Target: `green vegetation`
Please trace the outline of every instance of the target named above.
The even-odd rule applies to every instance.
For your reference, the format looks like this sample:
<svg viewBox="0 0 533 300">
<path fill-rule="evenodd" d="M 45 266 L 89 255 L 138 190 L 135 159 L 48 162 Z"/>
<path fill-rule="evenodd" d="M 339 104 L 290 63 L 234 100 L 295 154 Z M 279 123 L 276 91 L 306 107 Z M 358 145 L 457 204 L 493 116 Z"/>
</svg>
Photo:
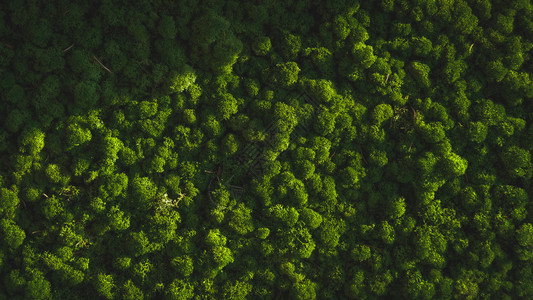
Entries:
<svg viewBox="0 0 533 300">
<path fill-rule="evenodd" d="M 11 0 L 0 3 L 0 299 L 509 299 L 533 299 L 533 187 L 533 3 L 528 0 L 474 0 L 196 1 L 119 1 Z"/>
</svg>

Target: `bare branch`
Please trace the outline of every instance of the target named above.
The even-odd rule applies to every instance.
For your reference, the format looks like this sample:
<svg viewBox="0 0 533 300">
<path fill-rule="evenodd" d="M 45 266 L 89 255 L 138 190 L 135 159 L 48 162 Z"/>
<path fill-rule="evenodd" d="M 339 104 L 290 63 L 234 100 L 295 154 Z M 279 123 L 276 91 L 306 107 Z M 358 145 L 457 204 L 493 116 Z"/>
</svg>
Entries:
<svg viewBox="0 0 533 300">
<path fill-rule="evenodd" d="M 416 111 L 413 107 L 410 107 L 412 112 L 413 112 L 413 117 L 415 121 L 417 117 Z"/>
<path fill-rule="evenodd" d="M 110 73 L 112 73 L 112 71 L 108 68 L 94 55 L 93 56 L 93 57 L 95 60 L 96 61 L 107 71 Z"/>
<path fill-rule="evenodd" d="M 74 44 L 74 43 L 68 47 L 67 48 L 63 50 L 63 52 L 67 52 L 69 50 L 73 48 Z"/>
</svg>

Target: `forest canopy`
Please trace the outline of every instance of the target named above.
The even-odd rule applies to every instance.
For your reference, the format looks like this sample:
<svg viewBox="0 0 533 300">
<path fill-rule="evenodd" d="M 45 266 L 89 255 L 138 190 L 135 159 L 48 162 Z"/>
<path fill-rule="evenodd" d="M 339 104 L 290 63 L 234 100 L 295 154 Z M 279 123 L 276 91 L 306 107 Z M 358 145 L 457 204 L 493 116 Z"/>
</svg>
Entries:
<svg viewBox="0 0 533 300">
<path fill-rule="evenodd" d="M 533 3 L 528 0 L 432 0 L 238 1 L 234 0 L 120 1 L 11 0 L 0 2 L 0 299 L 479 299 L 533 299 L 533 175 Z"/>
</svg>

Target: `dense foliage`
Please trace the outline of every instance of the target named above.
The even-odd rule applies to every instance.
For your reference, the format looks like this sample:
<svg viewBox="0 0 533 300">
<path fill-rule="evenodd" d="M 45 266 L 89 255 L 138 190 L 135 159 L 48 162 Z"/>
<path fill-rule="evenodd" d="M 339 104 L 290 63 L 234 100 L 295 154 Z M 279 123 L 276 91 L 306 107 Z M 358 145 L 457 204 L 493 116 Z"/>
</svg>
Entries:
<svg viewBox="0 0 533 300">
<path fill-rule="evenodd" d="M 0 4 L 0 299 L 403 299 L 533 299 L 533 207 L 528 196 L 533 194 L 533 4 L 528 0 L 343 0 L 227 1 L 163 0 L 76 1 L 8 0 Z"/>
</svg>

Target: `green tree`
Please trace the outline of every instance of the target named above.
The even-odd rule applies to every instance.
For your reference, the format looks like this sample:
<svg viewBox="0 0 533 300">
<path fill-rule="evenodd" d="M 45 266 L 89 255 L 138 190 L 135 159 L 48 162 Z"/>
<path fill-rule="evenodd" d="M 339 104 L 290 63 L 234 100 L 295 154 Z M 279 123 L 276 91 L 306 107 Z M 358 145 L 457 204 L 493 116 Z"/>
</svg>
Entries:
<svg viewBox="0 0 533 300">
<path fill-rule="evenodd" d="M 195 290 L 194 286 L 190 283 L 186 281 L 179 279 L 174 279 L 170 284 L 165 294 L 165 298 L 171 300 L 185 300 L 193 298 L 195 294 Z"/>
<path fill-rule="evenodd" d="M 268 209 L 268 214 L 273 220 L 277 226 L 286 226 L 291 227 L 295 225 L 298 220 L 300 214 L 298 212 L 294 207 L 287 208 L 280 204 L 276 205 Z"/>
<path fill-rule="evenodd" d="M 25 110 L 14 109 L 10 111 L 10 112 L 7 116 L 4 122 L 4 125 L 7 130 L 8 131 L 14 133 L 19 131 L 26 124 L 30 121 L 32 116 L 29 112 Z"/>
<path fill-rule="evenodd" d="M 494 195 L 494 202 L 500 205 L 508 212 L 512 212 L 518 209 L 518 210 L 522 209 L 527 205 L 529 197 L 527 192 L 522 188 L 516 186 L 510 185 L 498 185 L 493 189 Z"/>
<path fill-rule="evenodd" d="M 108 275 L 101 273 L 99 273 L 95 278 L 93 283 L 96 290 L 100 296 L 106 299 L 113 299 L 115 295 L 116 291 L 115 292 L 116 288 L 113 277 L 112 275 Z"/>
<path fill-rule="evenodd" d="M 354 44 L 352 50 L 351 48 L 351 52 L 353 55 L 354 59 L 358 65 L 364 69 L 368 69 L 369 68 L 373 65 L 377 58 L 377 57 L 374 53 L 373 47 L 369 45 L 367 45 L 362 42 L 359 42 Z"/>
<path fill-rule="evenodd" d="M 195 83 L 197 76 L 195 70 L 191 66 L 187 65 L 182 66 L 179 72 L 175 72 L 172 78 L 170 86 L 170 90 L 173 92 L 182 92 L 188 89 L 191 85 Z"/>
<path fill-rule="evenodd" d="M 172 16 L 164 15 L 162 15 L 158 25 L 158 31 L 161 36 L 167 39 L 174 39 L 177 33 L 177 30 L 175 22 Z"/>
<path fill-rule="evenodd" d="M 212 250 L 211 249 L 212 257 L 214 261 L 218 267 L 218 269 L 222 269 L 223 268 L 227 265 L 234 262 L 234 258 L 231 250 L 228 248 L 224 246 L 216 246 Z"/>
<path fill-rule="evenodd" d="M 254 39 L 252 46 L 252 49 L 255 55 L 260 56 L 265 56 L 270 52 L 271 48 L 272 47 L 270 38 L 266 36 L 259 36 Z"/>
<path fill-rule="evenodd" d="M 305 48 L 303 52 L 304 56 L 310 58 L 313 64 L 319 71 L 327 76 L 333 75 L 334 71 L 333 56 L 330 50 L 324 47 L 320 47 L 318 48 Z"/>
<path fill-rule="evenodd" d="M 90 129 L 81 127 L 79 124 L 73 123 L 75 124 L 69 124 L 66 129 L 66 138 L 67 146 L 70 147 L 75 147 L 90 141 L 92 139 L 92 135 Z"/>
<path fill-rule="evenodd" d="M 217 100 L 217 112 L 221 120 L 228 120 L 230 117 L 238 112 L 238 100 L 234 98 L 232 94 L 228 93 L 224 93 L 216 96 Z"/>
<path fill-rule="evenodd" d="M 61 89 L 61 85 L 60 81 L 58 77 L 54 75 L 50 75 L 45 78 L 42 83 L 40 87 L 40 96 L 46 99 L 51 99 L 56 98 L 59 94 Z"/>
<path fill-rule="evenodd" d="M 183 119 L 186 124 L 189 125 L 195 124 L 197 119 L 196 117 L 194 109 L 185 109 L 182 114 Z"/>
<path fill-rule="evenodd" d="M 371 248 L 366 245 L 356 245 L 350 250 L 350 255 L 355 261 L 360 262 L 364 261 L 370 258 L 371 256 Z"/>
<path fill-rule="evenodd" d="M 351 30 L 350 25 L 350 23 L 345 16 L 339 15 L 335 17 L 333 29 L 336 36 L 341 40 L 342 40 L 346 39 L 349 35 Z"/>
<path fill-rule="evenodd" d="M 100 89 L 96 81 L 90 80 L 80 81 L 75 87 L 74 90 L 74 97 L 78 105 L 83 108 L 89 108 L 95 106 L 100 98 Z"/>
<path fill-rule="evenodd" d="M 456 281 L 454 286 L 455 288 L 456 297 L 461 297 L 467 299 L 474 299 L 478 296 L 479 290 L 479 286 L 474 277 L 475 276 L 472 271 L 467 271 L 464 276 Z"/>
<path fill-rule="evenodd" d="M 336 94 L 335 88 L 333 82 L 329 80 L 321 79 L 319 80 L 309 80 L 304 82 L 310 89 L 312 93 L 317 99 L 319 102 L 318 104 L 331 102 Z"/>
<path fill-rule="evenodd" d="M 238 233 L 242 235 L 246 234 L 254 230 L 253 220 L 251 214 L 251 209 L 246 207 L 240 202 L 235 208 L 231 210 L 229 222 L 229 226 Z"/>
<path fill-rule="evenodd" d="M 286 88 L 291 86 L 295 84 L 298 79 L 298 75 L 301 70 L 295 62 L 291 61 L 292 62 L 280 63 L 276 64 L 276 66 L 269 71 L 269 80 L 272 84 Z"/>
<path fill-rule="evenodd" d="M 118 206 L 112 206 L 108 212 L 107 215 L 110 228 L 117 231 L 122 231 L 128 229 L 130 225 L 130 217 L 120 210 Z"/>
<path fill-rule="evenodd" d="M 146 119 L 151 117 L 155 115 L 156 114 L 158 110 L 158 106 L 157 102 L 149 101 L 140 101 L 136 106 L 137 114 L 138 118 L 142 119 Z"/>
<path fill-rule="evenodd" d="M 171 71 L 168 73 L 174 75 L 181 79 L 178 80 L 189 80 L 193 78 L 191 76 L 187 76 L 179 77 L 178 73 L 173 72 L 172 70 L 179 70 L 183 68 L 185 64 L 186 60 L 186 56 L 185 51 L 181 45 L 175 40 L 169 39 L 159 39 L 155 41 L 154 46 L 156 52 L 160 57 L 161 61 L 169 67 Z M 174 82 L 178 92 L 181 88 L 186 89 L 186 83 L 182 83 Z"/>
<path fill-rule="evenodd" d="M 225 155 L 232 155 L 236 153 L 238 151 L 239 147 L 239 141 L 236 135 L 230 133 L 226 135 L 223 139 L 222 144 L 222 150 Z"/>
<path fill-rule="evenodd" d="M 40 300 L 51 299 L 51 285 L 49 281 L 47 281 L 41 273 L 37 271 L 34 271 L 31 278 L 26 285 L 25 292 L 25 296 L 29 299 L 35 299 Z"/>
<path fill-rule="evenodd" d="M 419 121 L 418 124 L 417 130 L 421 136 L 426 142 L 431 143 L 437 143 L 445 139 L 446 134 L 445 131 L 443 124 L 440 122 L 433 122 L 427 123 L 423 121 Z"/>
<path fill-rule="evenodd" d="M 109 136 L 107 136 L 103 139 L 100 150 L 102 154 L 102 157 L 106 163 L 114 164 L 118 158 L 118 154 L 120 150 L 124 147 L 124 145 L 122 141 L 115 137 Z"/>
<path fill-rule="evenodd" d="M 468 166 L 468 161 L 465 159 L 454 153 L 449 153 L 441 160 L 441 164 L 442 170 L 444 175 L 452 177 L 455 176 L 460 176 L 464 174 Z"/>
<path fill-rule="evenodd" d="M 328 159 L 330 155 L 331 141 L 323 137 L 317 136 L 309 140 L 309 145 L 311 149 L 315 152 L 315 160 L 314 160 L 317 164 L 321 164 L 328 160 Z"/>
<path fill-rule="evenodd" d="M 423 280 L 422 276 L 418 270 L 408 270 L 406 276 L 405 275 L 406 284 L 404 287 L 404 295 L 407 297 L 414 297 L 416 298 L 420 293 L 423 287 L 424 280 Z"/>
<path fill-rule="evenodd" d="M 509 70 L 506 68 L 501 60 L 496 60 L 494 61 L 490 61 L 485 64 L 485 73 L 490 81 L 496 82 L 500 82 L 504 79 L 507 74 Z"/>
<path fill-rule="evenodd" d="M 524 223 L 516 232 L 516 237 L 519 244 L 523 247 L 532 248 L 533 250 L 533 225 L 530 223 Z"/>
<path fill-rule="evenodd" d="M 3 216 L 10 218 L 14 215 L 16 208 L 20 201 L 16 193 L 11 190 L 5 188 L 1 188 L 3 189 L 0 189 L 0 214 Z"/>
<path fill-rule="evenodd" d="M 316 299 L 316 292 L 317 284 L 308 279 L 305 279 L 302 281 L 294 283 L 291 289 L 291 295 L 294 299 L 309 300 Z"/>
<path fill-rule="evenodd" d="M 430 70 L 429 66 L 421 62 L 415 61 L 416 62 L 411 62 L 408 66 L 408 70 L 413 77 L 416 82 L 422 87 L 425 88 L 429 88 L 431 82 L 429 78 L 429 74 Z"/>
<path fill-rule="evenodd" d="M 27 127 L 21 134 L 19 140 L 20 151 L 23 153 L 26 153 L 30 155 L 35 155 L 39 153 L 44 147 L 45 143 L 45 133 L 38 128 L 34 127 Z"/>
<path fill-rule="evenodd" d="M 387 214 L 392 218 L 398 219 L 402 217 L 405 213 L 406 211 L 406 207 L 405 198 L 403 197 L 398 196 L 394 197 L 392 201 L 389 202 L 387 209 Z"/>
<path fill-rule="evenodd" d="M 14 269 L 9 272 L 9 275 L 6 276 L 4 280 L 4 285 L 5 283 L 6 290 L 9 295 L 13 295 L 23 290 L 23 289 L 26 285 L 27 281 L 21 273 L 19 269 Z"/>
<path fill-rule="evenodd" d="M 20 85 L 18 84 L 14 84 L 8 88 L 7 91 L 6 97 L 7 101 L 15 105 L 20 108 L 25 108 L 28 106 L 29 100 L 26 94 L 25 89 Z"/>
<path fill-rule="evenodd" d="M 323 218 L 322 224 L 317 230 L 317 236 L 316 234 L 317 239 L 324 247 L 332 249 L 336 247 L 339 243 L 339 240 L 346 230 L 346 223 L 343 219 L 331 218 Z"/>
<path fill-rule="evenodd" d="M 306 180 L 310 178 L 314 173 L 316 168 L 314 164 L 309 160 L 305 159 L 306 160 L 297 161 L 296 164 L 295 169 L 296 173 L 301 179 Z"/>
<path fill-rule="evenodd" d="M 294 35 L 284 30 L 281 37 L 280 37 L 279 48 L 280 53 L 287 59 L 292 60 L 296 59 L 298 55 L 301 50 L 302 41 L 300 36 Z"/>
<path fill-rule="evenodd" d="M 152 251 L 152 246 L 148 237 L 146 233 L 142 230 L 137 232 L 129 232 L 127 242 L 128 247 L 127 251 L 134 257 L 138 257 L 148 253 Z"/>
<path fill-rule="evenodd" d="M 113 267 L 119 270 L 127 270 L 131 265 L 131 258 L 129 257 L 118 257 L 114 259 L 113 263 Z"/>
<path fill-rule="evenodd" d="M 395 233 L 394 229 L 387 221 L 383 221 L 378 231 L 378 235 L 379 237 L 384 243 L 389 245 L 393 243 L 395 238 Z"/>
<path fill-rule="evenodd" d="M 16 249 L 22 245 L 26 236 L 25 231 L 16 224 L 11 220 L 2 219 L 0 222 L 0 229 L 3 234 L 3 240 L 5 245 L 12 249 Z"/>
<path fill-rule="evenodd" d="M 371 113 L 371 117 L 376 124 L 380 125 L 385 121 L 393 117 L 394 113 L 392 107 L 388 104 L 380 104 L 376 106 L 375 107 Z"/>
<path fill-rule="evenodd" d="M 246 299 L 252 290 L 252 284 L 246 281 L 236 281 L 235 283 L 227 282 L 223 287 L 222 294 L 224 299 L 235 299 L 233 300 L 242 299 Z"/>
<path fill-rule="evenodd" d="M 141 209 L 146 210 L 151 207 L 151 202 L 154 198 L 156 196 L 157 188 L 150 178 L 146 177 L 138 177 L 133 179 L 131 185 L 131 191 L 135 205 Z"/>
<path fill-rule="evenodd" d="M 496 125 L 505 120 L 505 107 L 501 104 L 496 104 L 492 101 L 487 99 L 483 99 L 480 103 L 473 108 L 473 114 L 482 122 L 487 126 Z"/>
<path fill-rule="evenodd" d="M 374 149 L 370 154 L 369 157 L 369 163 L 376 166 L 380 168 L 384 167 L 388 162 L 388 160 L 386 152 L 381 150 Z"/>
<path fill-rule="evenodd" d="M 353 276 L 348 282 L 345 287 L 345 295 L 349 297 L 351 299 L 355 299 L 366 298 L 367 293 L 365 287 L 366 287 L 365 278 L 364 272 L 362 270 L 359 270 L 355 271 Z"/>
<path fill-rule="evenodd" d="M 100 196 L 105 199 L 109 197 L 115 198 L 123 194 L 127 190 L 129 179 L 126 174 L 122 173 L 114 174 L 104 176 L 101 184 L 99 188 Z"/>
<path fill-rule="evenodd" d="M 445 238 L 435 227 L 431 226 L 423 226 L 415 229 L 414 244 L 415 242 L 415 250 L 418 257 L 424 262 L 428 264 L 437 267 L 442 267 L 445 263 L 445 259 L 442 254 L 444 253 L 447 247 L 447 242 Z"/>
<path fill-rule="evenodd" d="M 204 52 L 207 51 L 207 48 L 220 37 L 222 36 L 225 31 L 229 29 L 230 23 L 223 17 L 219 15 L 213 9 L 206 9 L 199 18 L 195 19 L 192 25 L 192 32 L 190 42 L 193 46 L 198 47 Z"/>
<path fill-rule="evenodd" d="M 503 34 L 507 35 L 509 34 L 513 31 L 514 25 L 514 16 L 507 14 L 497 13 L 494 19 L 495 19 L 494 27 Z"/>
<path fill-rule="evenodd" d="M 288 137 L 288 133 L 297 125 L 298 121 L 296 111 L 292 106 L 286 104 L 281 102 L 277 102 L 273 108 L 273 117 L 276 122 L 275 124 L 278 137 Z"/>
<path fill-rule="evenodd" d="M 140 300 L 144 299 L 144 295 L 143 291 L 134 284 L 132 280 L 127 280 L 123 285 L 121 290 L 122 298 L 126 300 L 135 300 L 139 299 Z"/>
<path fill-rule="evenodd" d="M 265 239 L 269 236 L 270 232 L 270 230 L 269 228 L 261 227 L 256 230 L 256 236 L 260 239 L 264 240 Z"/>
<path fill-rule="evenodd" d="M 484 141 L 487 135 L 488 131 L 488 129 L 486 125 L 481 122 L 470 122 L 468 128 L 467 137 L 468 135 L 469 140 L 475 143 L 480 143 Z"/>
<path fill-rule="evenodd" d="M 530 152 L 517 146 L 513 145 L 513 146 L 508 147 L 501 152 L 501 159 L 508 174 L 513 178 L 522 178 L 529 179 L 532 175 Z"/>
<path fill-rule="evenodd" d="M 183 256 L 176 257 L 171 261 L 171 265 L 183 276 L 186 277 L 190 276 L 193 272 L 194 268 L 193 260 L 187 255 L 181 255 Z"/>
<path fill-rule="evenodd" d="M 214 230 L 209 230 L 209 231 L 206 237 L 205 242 L 210 246 L 214 247 L 219 246 L 223 246 L 225 245 L 227 240 L 226 237 L 221 234 L 219 229 L 212 229 Z"/>
<path fill-rule="evenodd" d="M 153 216 L 148 219 L 151 225 L 150 229 L 148 231 L 148 235 L 150 236 L 150 240 L 156 243 L 164 245 L 176 237 L 176 229 L 178 228 L 178 224 L 181 223 L 181 217 L 179 213 L 175 210 L 164 209 L 159 211 Z"/>
<path fill-rule="evenodd" d="M 321 224 L 323 220 L 321 215 L 313 210 L 309 208 L 304 208 L 301 213 L 300 215 L 302 220 L 310 229 L 314 229 L 318 228 Z"/>
<path fill-rule="evenodd" d="M 210 69 L 216 73 L 220 73 L 225 74 L 231 73 L 232 67 L 236 62 L 243 48 L 243 43 L 231 32 L 224 34 L 222 39 L 218 39 L 214 44 L 212 51 L 213 54 L 210 58 L 209 63 Z"/>
<path fill-rule="evenodd" d="M 59 165 L 55 164 L 50 164 L 46 167 L 45 172 L 45 174 L 47 178 L 51 183 L 56 184 L 63 186 L 66 186 L 70 180 L 70 176 L 69 175 L 64 173 L 64 172 Z"/>
<path fill-rule="evenodd" d="M 78 285 L 84 281 L 84 274 L 83 272 L 72 267 L 66 264 L 60 268 L 60 269 L 58 273 L 59 281 L 66 286 L 73 287 Z"/>
<path fill-rule="evenodd" d="M 205 115 L 201 123 L 201 126 L 207 136 L 212 137 L 217 137 L 221 134 L 223 130 L 222 126 L 215 116 L 211 114 L 206 114 L 208 115 Z"/>
<path fill-rule="evenodd" d="M 324 111 L 321 111 L 316 115 L 314 120 L 313 127 L 317 133 L 321 136 L 325 136 L 333 132 L 335 128 L 335 114 L 326 110 L 322 110 Z"/>
</svg>

